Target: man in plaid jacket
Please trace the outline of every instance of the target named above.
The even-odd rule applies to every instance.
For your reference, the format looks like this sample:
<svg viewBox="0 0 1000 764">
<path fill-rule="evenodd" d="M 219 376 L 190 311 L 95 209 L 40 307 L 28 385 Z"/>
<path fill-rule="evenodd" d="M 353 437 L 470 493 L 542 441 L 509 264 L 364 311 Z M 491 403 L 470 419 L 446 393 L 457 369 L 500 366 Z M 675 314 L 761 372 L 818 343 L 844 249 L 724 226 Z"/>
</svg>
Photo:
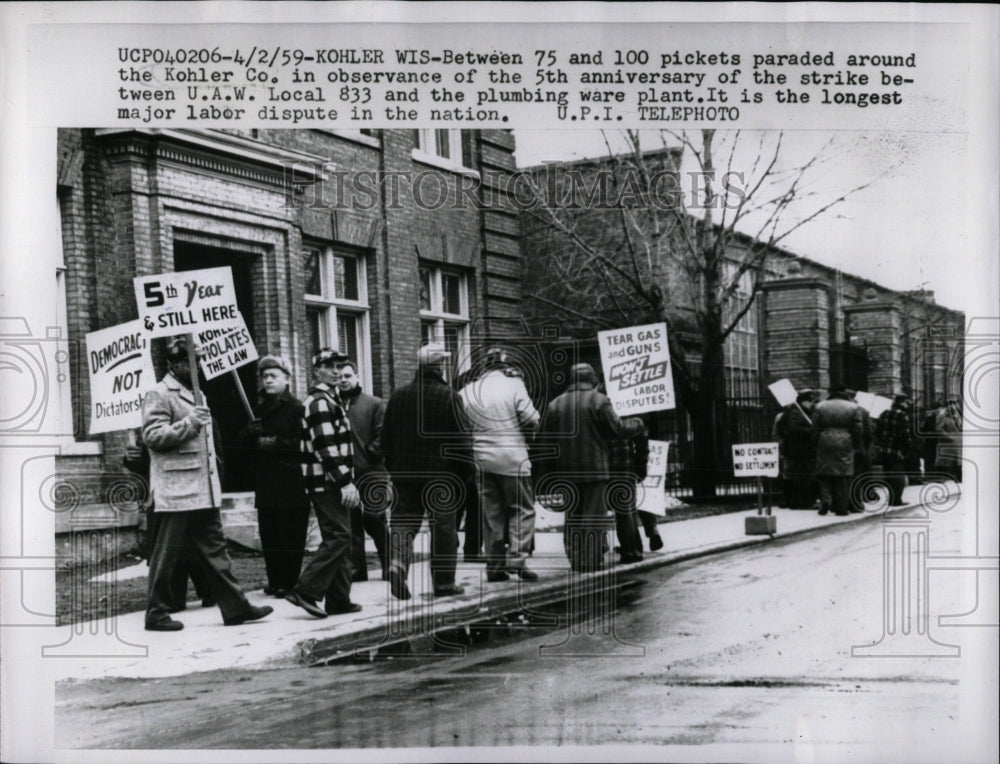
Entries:
<svg viewBox="0 0 1000 764">
<path fill-rule="evenodd" d="M 352 441 L 349 421 L 337 393 L 338 364 L 347 360 L 347 356 L 325 347 L 313 356 L 314 381 L 303 403 L 302 442 L 303 464 L 306 486 L 316 514 L 322 538 L 321 545 L 301 574 L 295 587 L 286 594 L 286 599 L 316 617 L 361 611 L 361 605 L 350 602 L 352 575 L 351 550 L 351 511 L 361 502 L 353 481 L 352 458 Z M 316 603 L 325 597 L 325 611 Z"/>
</svg>

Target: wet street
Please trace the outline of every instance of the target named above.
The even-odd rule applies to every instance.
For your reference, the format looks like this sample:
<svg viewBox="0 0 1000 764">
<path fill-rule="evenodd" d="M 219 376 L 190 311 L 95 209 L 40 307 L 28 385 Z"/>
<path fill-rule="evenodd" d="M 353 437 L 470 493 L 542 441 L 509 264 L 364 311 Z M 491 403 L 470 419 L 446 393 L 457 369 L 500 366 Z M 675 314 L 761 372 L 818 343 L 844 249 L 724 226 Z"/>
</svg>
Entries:
<svg viewBox="0 0 1000 764">
<path fill-rule="evenodd" d="M 628 745 L 677 747 L 679 758 L 694 758 L 715 746 L 736 746 L 728 758 L 756 758 L 752 750 L 763 751 L 762 760 L 870 761 L 874 751 L 908 752 L 909 760 L 937 761 L 959 733 L 960 660 L 927 655 L 939 650 L 926 634 L 911 633 L 896 655 L 852 658 L 852 646 L 876 643 L 883 632 L 883 528 L 876 520 L 644 572 L 617 590 L 609 608 L 591 606 L 578 622 L 553 628 L 541 626 L 553 613 L 525 617 L 530 626 L 495 628 L 490 639 L 467 633 L 463 655 L 436 658 L 431 644 L 413 644 L 414 656 L 285 670 L 210 673 L 155 680 L 107 680 L 61 684 L 56 691 L 57 748 L 160 748 L 285 749 L 543 745 L 561 746 Z M 930 635 L 940 643 L 959 642 L 961 629 L 938 627 L 937 616 L 971 609 L 963 593 L 967 571 L 932 571 L 929 579 Z M 959 516 L 935 517 L 930 536 L 930 554 L 957 554 L 962 533 Z"/>
</svg>

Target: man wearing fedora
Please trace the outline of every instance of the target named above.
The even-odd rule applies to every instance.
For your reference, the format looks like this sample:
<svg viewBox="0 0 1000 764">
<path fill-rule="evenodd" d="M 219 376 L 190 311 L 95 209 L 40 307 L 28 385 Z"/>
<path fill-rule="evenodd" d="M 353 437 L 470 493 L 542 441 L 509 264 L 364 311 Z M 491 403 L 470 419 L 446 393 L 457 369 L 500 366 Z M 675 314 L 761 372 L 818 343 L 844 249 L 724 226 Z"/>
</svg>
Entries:
<svg viewBox="0 0 1000 764">
<path fill-rule="evenodd" d="M 289 392 L 291 370 L 287 361 L 279 356 L 267 355 L 258 361 L 259 397 L 255 418 L 241 433 L 243 442 L 253 451 L 255 499 L 260 537 L 268 581 L 264 593 L 282 598 L 297 582 L 303 560 L 309 519 L 309 502 L 303 481 L 301 451 L 301 424 L 304 409 L 302 403 Z"/>
<path fill-rule="evenodd" d="M 155 512 L 159 515 L 158 527 L 149 564 L 149 590 L 145 626 L 148 631 L 178 631 L 184 624 L 171 618 L 174 572 L 189 546 L 193 547 L 202 564 L 210 591 L 221 611 L 225 625 L 236 625 L 262 618 L 273 612 L 270 606 L 251 606 L 232 571 L 220 517 L 221 489 L 213 440 L 211 412 L 207 406 L 197 405 L 191 389 L 192 375 L 199 373 L 190 367 L 187 343 L 185 338 L 174 338 L 167 342 L 168 373 L 144 397 L 142 438 L 150 453 L 150 490 Z"/>
<path fill-rule="evenodd" d="M 312 359 L 314 380 L 303 403 L 302 438 L 301 445 L 305 482 L 316 515 L 322 538 L 321 545 L 300 575 L 297 583 L 284 597 L 317 618 L 361 611 L 361 605 L 350 601 L 352 577 L 351 548 L 351 512 L 361 502 L 353 480 L 352 445 L 350 423 L 337 392 L 339 378 L 338 365 L 348 359 L 346 355 L 325 347 L 317 352 Z M 318 606 L 320 599 L 325 599 L 325 609 Z"/>
</svg>

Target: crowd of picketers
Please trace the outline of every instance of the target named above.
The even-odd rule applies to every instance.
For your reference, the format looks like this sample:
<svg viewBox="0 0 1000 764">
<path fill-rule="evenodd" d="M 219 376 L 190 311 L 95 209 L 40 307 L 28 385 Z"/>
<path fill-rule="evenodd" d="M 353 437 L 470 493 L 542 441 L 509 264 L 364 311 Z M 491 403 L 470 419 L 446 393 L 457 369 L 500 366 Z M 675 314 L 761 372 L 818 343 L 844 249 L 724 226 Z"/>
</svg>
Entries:
<svg viewBox="0 0 1000 764">
<path fill-rule="evenodd" d="M 352 583 L 368 579 L 364 535 L 373 538 L 383 578 L 395 599 L 410 600 L 409 576 L 415 538 L 425 520 L 429 520 L 431 593 L 437 598 L 463 594 L 456 580 L 460 526 L 464 526 L 463 562 L 485 565 L 487 582 L 539 579 L 527 562 L 534 548 L 535 492 L 557 497 L 565 517 L 563 541 L 571 569 L 586 573 L 609 565 L 608 529 L 616 527 L 621 563 L 642 559 L 641 524 L 653 551 L 663 546 L 654 515 L 636 511 L 636 483 L 645 476 L 648 449 L 645 424 L 637 417 L 619 419 L 589 363 L 572 366 L 566 391 L 549 402 L 541 416 L 531 401 L 520 373 L 501 348 L 490 348 L 471 369 L 450 384 L 451 355 L 443 346 L 428 344 L 418 350 L 416 375 L 384 401 L 363 392 L 357 362 L 337 351 L 323 348 L 312 357 L 312 380 L 301 403 L 290 392 L 291 365 L 271 354 L 258 362 L 259 397 L 253 418 L 240 434 L 241 444 L 252 452 L 258 525 L 268 582 L 264 594 L 283 598 L 317 618 L 359 612 L 362 606 L 350 600 Z M 186 607 L 188 578 L 192 580 L 204 606 L 219 606 L 226 626 L 261 619 L 273 612 L 272 606 L 250 604 L 233 573 L 221 521 L 221 449 L 210 409 L 196 399 L 185 338 L 171 338 L 165 347 L 169 371 L 144 397 L 141 442 L 126 452 L 125 467 L 148 476 L 149 578 L 145 628 L 151 631 L 178 631 L 184 624 L 171 616 Z M 322 542 L 304 566 L 310 508 L 316 517 Z"/>
<path fill-rule="evenodd" d="M 773 439 L 778 442 L 781 461 L 781 481 L 787 506 L 796 509 L 814 508 L 819 501 L 819 514 L 833 513 L 839 515 L 864 511 L 864 502 L 874 497 L 865 495 L 876 482 L 888 487 L 888 503 L 893 506 L 903 505 L 902 493 L 907 484 L 927 479 L 950 479 L 960 482 L 962 477 L 961 446 L 962 413 L 958 399 L 949 400 L 946 405 L 936 404 L 915 418 L 909 396 L 901 394 L 895 396 L 891 407 L 873 421 L 868 411 L 854 401 L 856 392 L 836 385 L 821 402 L 819 392 L 809 390 L 799 391 L 796 402 L 783 409 L 774 422 Z M 878 480 L 865 480 L 866 475 L 875 477 L 880 468 Z"/>
</svg>

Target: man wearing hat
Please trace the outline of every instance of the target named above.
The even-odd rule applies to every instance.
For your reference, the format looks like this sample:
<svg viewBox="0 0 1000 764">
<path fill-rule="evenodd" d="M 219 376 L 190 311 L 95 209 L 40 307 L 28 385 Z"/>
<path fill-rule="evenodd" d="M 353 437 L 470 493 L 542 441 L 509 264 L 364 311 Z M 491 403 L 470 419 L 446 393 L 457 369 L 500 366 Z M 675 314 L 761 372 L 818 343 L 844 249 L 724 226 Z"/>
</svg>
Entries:
<svg viewBox="0 0 1000 764">
<path fill-rule="evenodd" d="M 429 344 L 419 348 L 415 379 L 392 393 L 385 412 L 382 435 L 382 449 L 393 483 L 396 502 L 390 517 L 390 557 L 388 574 L 391 594 L 398 599 L 409 599 L 411 595 L 407 582 L 415 537 L 426 514 L 431 532 L 431 574 L 434 596 L 448 596 L 462 594 L 464 589 L 455 583 L 457 545 L 456 512 L 473 475 L 471 444 L 462 401 L 445 380 L 445 371 L 452 355 L 440 345 Z"/>
<path fill-rule="evenodd" d="M 815 462 L 815 446 L 812 423 L 810 415 L 814 408 L 816 393 L 810 389 L 803 389 L 797 394 L 796 402 L 786 407 L 776 420 L 774 429 L 783 460 L 783 475 L 785 480 L 787 504 L 790 509 L 805 509 L 813 507 L 816 501 L 817 489 L 814 476 Z"/>
<path fill-rule="evenodd" d="M 555 454 L 548 458 L 540 458 L 535 471 L 535 486 L 538 493 L 551 494 L 552 481 L 562 478 L 573 481 L 574 486 L 566 488 L 564 545 L 572 571 L 589 572 L 603 568 L 603 557 L 607 546 L 606 531 L 609 526 L 607 510 L 614 502 L 608 491 L 611 476 L 609 461 L 609 445 L 612 440 L 641 436 L 646 429 L 639 418 L 619 419 L 609 398 L 597 390 L 598 381 L 596 372 L 590 364 L 581 363 L 570 367 L 569 385 L 565 392 L 551 401 L 541 419 L 537 440 L 541 442 L 537 452 Z"/>
<path fill-rule="evenodd" d="M 320 546 L 285 598 L 315 617 L 357 612 L 361 610 L 361 605 L 350 601 L 352 577 L 351 550 L 351 512 L 361 502 L 353 480 L 352 446 L 350 424 L 337 391 L 338 365 L 347 360 L 347 356 L 325 347 L 315 354 L 312 359 L 314 380 L 303 403 L 302 436 L 301 446 L 305 481 L 323 539 Z M 318 601 L 325 598 L 325 609 L 319 607 Z"/>
<path fill-rule="evenodd" d="M 242 442 L 253 450 L 255 495 L 259 531 L 268 581 L 264 593 L 282 598 L 297 582 L 303 559 L 309 519 L 309 503 L 304 484 L 300 452 L 303 405 L 289 392 L 290 368 L 286 359 L 268 354 L 258 362 L 259 395 L 256 417 L 241 433 Z"/>
<path fill-rule="evenodd" d="M 879 417 L 877 424 L 877 458 L 883 469 L 890 491 L 890 506 L 898 506 L 903 504 L 902 493 L 907 483 L 905 461 L 910 448 L 912 434 L 909 398 L 905 395 L 896 395 L 890 408 Z"/>
<path fill-rule="evenodd" d="M 821 506 L 818 514 L 825 515 L 832 510 L 837 515 L 849 514 L 850 483 L 854 473 L 855 451 L 861 447 L 863 435 L 863 421 L 860 407 L 850 399 L 843 384 L 831 388 L 827 399 L 816 406 L 812 417 L 816 443 L 816 473 L 819 481 Z"/>
<path fill-rule="evenodd" d="M 175 338 L 167 342 L 168 373 L 147 394 L 143 402 L 143 421 L 142 438 L 150 453 L 150 490 L 155 512 L 161 515 L 149 564 L 149 593 L 144 627 L 151 631 L 176 631 L 183 628 L 183 624 L 170 618 L 173 572 L 189 545 L 193 546 L 202 563 L 210 590 L 221 611 L 225 625 L 236 625 L 262 618 L 272 612 L 271 606 L 251 606 L 233 574 L 220 519 L 221 490 L 211 429 L 211 413 L 207 406 L 196 404 L 191 388 L 192 375 L 198 372 L 190 367 L 186 339 Z"/>
</svg>

